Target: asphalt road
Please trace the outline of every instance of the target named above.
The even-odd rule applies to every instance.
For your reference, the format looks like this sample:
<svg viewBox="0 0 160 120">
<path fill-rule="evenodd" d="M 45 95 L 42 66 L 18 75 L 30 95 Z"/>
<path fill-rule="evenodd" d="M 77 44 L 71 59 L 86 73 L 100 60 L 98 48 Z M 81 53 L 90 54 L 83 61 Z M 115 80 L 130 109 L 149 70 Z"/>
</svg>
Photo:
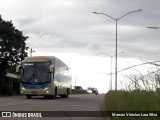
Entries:
<svg viewBox="0 0 160 120">
<path fill-rule="evenodd" d="M 24 96 L 18 96 L 4 97 L 0 97 L 0 111 L 40 111 L 48 111 L 57 112 L 61 113 L 61 112 L 66 111 L 99 111 L 100 107 L 100 103 L 101 104 L 104 97 L 104 95 L 100 94 L 99 95 L 91 94 L 83 94 L 81 95 L 70 95 L 69 98 L 63 98 L 49 99 L 45 99 L 42 97 L 34 97 L 31 99 L 26 99 L 26 97 Z M 35 118 L 0 118 L 0 119 L 9 120 L 37 120 L 35 119 L 40 120 L 96 120 L 100 118 L 92 117 L 75 117 L 64 115 L 63 117 L 57 116 L 59 117 L 49 117 Z M 58 111 L 62 111 L 60 112 Z"/>
</svg>

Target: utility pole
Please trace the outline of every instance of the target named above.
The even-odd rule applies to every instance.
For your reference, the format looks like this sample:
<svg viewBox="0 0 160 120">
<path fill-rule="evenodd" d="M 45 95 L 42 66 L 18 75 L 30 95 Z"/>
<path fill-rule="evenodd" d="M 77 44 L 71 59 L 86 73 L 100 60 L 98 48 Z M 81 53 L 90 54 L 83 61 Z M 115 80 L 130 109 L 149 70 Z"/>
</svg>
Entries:
<svg viewBox="0 0 160 120">
<path fill-rule="evenodd" d="M 31 47 L 30 53 L 30 57 L 32 57 L 32 53 L 36 51 L 32 50 L 32 49 Z"/>
<path fill-rule="evenodd" d="M 76 87 L 76 83 L 77 77 L 75 77 L 75 85 Z"/>
</svg>

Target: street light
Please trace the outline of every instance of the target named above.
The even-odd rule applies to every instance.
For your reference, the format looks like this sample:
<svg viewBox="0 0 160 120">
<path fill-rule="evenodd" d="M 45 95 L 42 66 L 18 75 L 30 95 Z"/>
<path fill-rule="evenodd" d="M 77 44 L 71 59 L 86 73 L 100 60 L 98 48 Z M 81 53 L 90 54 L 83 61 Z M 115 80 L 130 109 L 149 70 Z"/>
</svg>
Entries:
<svg viewBox="0 0 160 120">
<path fill-rule="evenodd" d="M 155 26 L 157 27 L 153 26 L 148 26 L 145 28 L 152 29 L 160 29 L 160 27 Z M 159 37 L 158 39 L 160 39 Z"/>
<path fill-rule="evenodd" d="M 129 14 L 136 12 L 142 11 L 142 9 L 140 9 L 138 10 L 129 12 L 118 18 L 115 18 L 107 14 L 95 12 L 92 13 L 97 14 L 101 14 L 106 16 L 116 21 L 116 49 L 115 56 L 116 54 L 115 61 L 115 90 L 117 90 L 117 26 L 118 20 L 122 19 L 124 17 Z"/>
<path fill-rule="evenodd" d="M 149 26 L 146 28 L 153 29 L 159 29 L 160 27 L 157 27 Z"/>
<path fill-rule="evenodd" d="M 110 55 L 106 53 L 100 52 L 100 54 L 104 54 L 110 57 L 111 57 L 111 70 L 110 75 L 111 75 L 110 88 L 112 91 L 112 58 L 116 55 Z M 121 53 L 116 53 L 118 54 L 125 53 L 123 52 L 119 52 Z"/>
</svg>

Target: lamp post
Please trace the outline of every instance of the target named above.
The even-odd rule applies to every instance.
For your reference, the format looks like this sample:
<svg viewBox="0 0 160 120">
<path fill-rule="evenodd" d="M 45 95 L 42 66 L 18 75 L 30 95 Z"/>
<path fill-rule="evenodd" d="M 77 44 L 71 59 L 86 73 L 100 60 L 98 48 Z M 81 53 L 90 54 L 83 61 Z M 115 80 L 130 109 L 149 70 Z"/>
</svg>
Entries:
<svg viewBox="0 0 160 120">
<path fill-rule="evenodd" d="M 149 26 L 146 28 L 153 29 L 159 29 L 160 27 Z"/>
<path fill-rule="evenodd" d="M 129 14 L 136 12 L 142 11 L 142 9 L 138 9 L 140 10 L 137 10 L 129 12 L 118 18 L 115 18 L 107 14 L 103 13 L 93 12 L 95 14 L 101 14 L 106 16 L 116 21 L 116 44 L 115 57 L 115 90 L 117 90 L 117 30 L 118 20 L 119 20 L 128 15 Z"/>
<path fill-rule="evenodd" d="M 112 89 L 112 58 L 116 55 L 113 55 L 113 56 L 106 53 L 100 52 L 100 54 L 104 54 L 110 57 L 111 57 L 111 73 L 110 71 L 111 76 L 110 87 L 111 91 Z M 119 52 L 121 53 L 116 53 L 118 54 L 125 53 L 123 52 Z"/>
</svg>

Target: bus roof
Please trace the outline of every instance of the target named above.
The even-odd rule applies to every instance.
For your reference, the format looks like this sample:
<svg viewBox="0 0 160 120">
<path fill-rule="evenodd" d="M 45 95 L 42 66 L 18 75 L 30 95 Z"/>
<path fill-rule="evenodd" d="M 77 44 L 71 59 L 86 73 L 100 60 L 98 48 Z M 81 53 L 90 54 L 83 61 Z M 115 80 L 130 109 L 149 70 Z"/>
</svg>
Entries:
<svg viewBox="0 0 160 120">
<path fill-rule="evenodd" d="M 53 61 L 57 58 L 54 56 L 35 56 L 33 57 L 27 57 L 22 61 L 25 62 L 38 62 L 49 61 Z"/>
</svg>

